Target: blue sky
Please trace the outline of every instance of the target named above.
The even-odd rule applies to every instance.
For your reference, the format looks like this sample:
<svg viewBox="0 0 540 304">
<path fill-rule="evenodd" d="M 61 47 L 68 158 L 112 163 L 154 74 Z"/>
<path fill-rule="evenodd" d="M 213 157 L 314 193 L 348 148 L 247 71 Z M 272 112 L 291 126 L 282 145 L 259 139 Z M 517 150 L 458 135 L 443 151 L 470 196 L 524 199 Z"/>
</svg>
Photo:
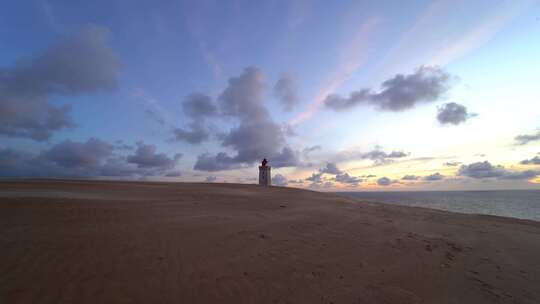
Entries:
<svg viewBox="0 0 540 304">
<path fill-rule="evenodd" d="M 540 1 L 407 1 L 308 1 L 52 1 L 38 0 L 5 3 L 0 11 L 0 155 L 0 174 L 5 177 L 70 177 L 254 183 L 257 162 L 264 157 L 269 158 L 277 184 L 325 190 L 540 189 L 540 91 L 538 84 L 540 65 Z"/>
</svg>

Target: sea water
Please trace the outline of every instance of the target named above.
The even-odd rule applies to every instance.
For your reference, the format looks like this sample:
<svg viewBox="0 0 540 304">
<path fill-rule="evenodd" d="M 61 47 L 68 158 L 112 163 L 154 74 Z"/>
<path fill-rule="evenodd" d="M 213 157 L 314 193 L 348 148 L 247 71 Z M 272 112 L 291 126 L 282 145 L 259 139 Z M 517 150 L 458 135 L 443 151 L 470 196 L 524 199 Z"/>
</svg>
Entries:
<svg viewBox="0 0 540 304">
<path fill-rule="evenodd" d="M 373 201 L 390 204 L 421 207 L 429 208 L 461 213 L 493 215 L 540 221 L 540 190 L 504 190 L 500 191 L 429 191 L 407 192 L 341 192 L 340 195 L 345 195 L 354 198 L 369 201 Z"/>
</svg>

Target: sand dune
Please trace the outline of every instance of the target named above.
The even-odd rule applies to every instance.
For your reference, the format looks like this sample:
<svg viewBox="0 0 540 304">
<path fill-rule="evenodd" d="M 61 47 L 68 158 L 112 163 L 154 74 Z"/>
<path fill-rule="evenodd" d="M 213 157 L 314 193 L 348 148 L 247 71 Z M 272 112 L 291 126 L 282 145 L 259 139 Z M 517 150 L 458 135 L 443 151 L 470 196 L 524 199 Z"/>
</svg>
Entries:
<svg viewBox="0 0 540 304">
<path fill-rule="evenodd" d="M 455 214 L 438 211 L 361 202 L 329 194 L 285 188 L 227 184 L 102 182 L 63 181 L 0 182 L 0 303 L 540 303 L 540 223 L 496 217 Z"/>
</svg>

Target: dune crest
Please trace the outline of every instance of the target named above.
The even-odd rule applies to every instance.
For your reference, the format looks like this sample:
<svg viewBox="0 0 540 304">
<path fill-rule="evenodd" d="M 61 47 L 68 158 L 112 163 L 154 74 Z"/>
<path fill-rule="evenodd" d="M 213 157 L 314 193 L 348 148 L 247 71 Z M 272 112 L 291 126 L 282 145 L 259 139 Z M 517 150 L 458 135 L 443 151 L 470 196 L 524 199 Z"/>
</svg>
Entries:
<svg viewBox="0 0 540 304">
<path fill-rule="evenodd" d="M 70 181 L 26 181 L 22 182 L 0 182 L 0 302 L 5 303 L 540 303 L 540 223 L 499 217 L 456 214 L 439 211 L 362 202 L 330 194 L 288 188 L 230 184 Z"/>
</svg>

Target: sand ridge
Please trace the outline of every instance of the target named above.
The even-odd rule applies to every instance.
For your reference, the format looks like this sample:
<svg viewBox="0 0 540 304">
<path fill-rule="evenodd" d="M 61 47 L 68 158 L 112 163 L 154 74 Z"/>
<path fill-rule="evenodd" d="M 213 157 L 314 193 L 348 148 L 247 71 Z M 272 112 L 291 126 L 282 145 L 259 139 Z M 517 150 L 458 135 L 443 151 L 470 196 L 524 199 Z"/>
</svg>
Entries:
<svg viewBox="0 0 540 304">
<path fill-rule="evenodd" d="M 456 214 L 419 208 L 412 208 L 357 201 L 335 195 L 288 188 L 230 184 L 72 181 L 49 181 L 0 182 L 0 303 L 540 303 L 540 223 L 499 217 Z"/>
</svg>

